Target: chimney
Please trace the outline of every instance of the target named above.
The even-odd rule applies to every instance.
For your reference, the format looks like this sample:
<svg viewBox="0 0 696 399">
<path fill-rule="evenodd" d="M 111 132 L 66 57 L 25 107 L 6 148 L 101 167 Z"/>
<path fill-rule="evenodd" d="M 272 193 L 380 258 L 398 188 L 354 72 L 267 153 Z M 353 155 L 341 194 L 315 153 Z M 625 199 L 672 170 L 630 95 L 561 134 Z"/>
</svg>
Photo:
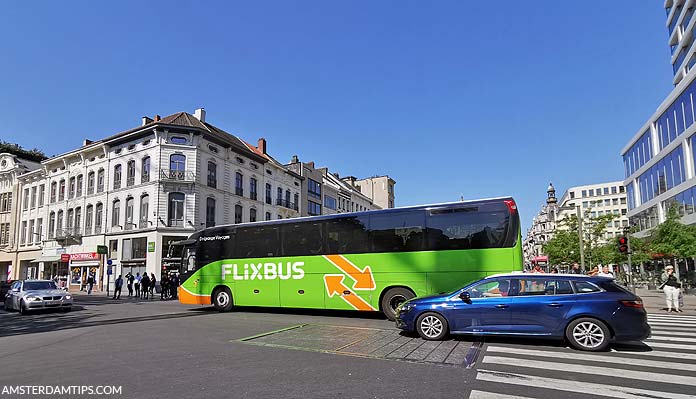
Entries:
<svg viewBox="0 0 696 399">
<path fill-rule="evenodd" d="M 160 121 L 161 119 L 162 118 L 158 115 L 155 115 L 154 120 L 156 122 Z"/>
<path fill-rule="evenodd" d="M 257 149 L 260 150 L 263 154 L 267 154 L 266 149 L 266 142 L 265 138 L 259 138 L 258 141 Z"/>
<path fill-rule="evenodd" d="M 204 122 L 205 122 L 206 114 L 206 112 L 204 108 L 199 108 L 195 110 L 194 115 L 199 121 Z"/>
<path fill-rule="evenodd" d="M 315 165 L 314 161 L 309 162 L 308 164 L 311 169 L 315 169 Z"/>
<path fill-rule="evenodd" d="M 148 124 L 149 123 L 153 122 L 153 119 L 150 118 L 146 116 L 143 116 L 142 119 L 142 125 L 140 126 L 144 126 Z"/>
<path fill-rule="evenodd" d="M 83 142 L 83 147 L 93 143 L 93 141 L 88 139 L 84 139 Z"/>
<path fill-rule="evenodd" d="M 299 159 L 297 155 L 293 155 L 292 160 L 291 158 L 291 162 L 292 164 L 299 163 Z"/>
</svg>

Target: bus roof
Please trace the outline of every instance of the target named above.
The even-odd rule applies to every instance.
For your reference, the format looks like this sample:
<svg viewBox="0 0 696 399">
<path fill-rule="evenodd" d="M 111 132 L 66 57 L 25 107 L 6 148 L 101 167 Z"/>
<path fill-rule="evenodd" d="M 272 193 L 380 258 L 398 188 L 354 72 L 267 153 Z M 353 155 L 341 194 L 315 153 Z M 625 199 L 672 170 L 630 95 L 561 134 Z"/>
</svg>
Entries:
<svg viewBox="0 0 696 399">
<path fill-rule="evenodd" d="M 455 206 L 470 205 L 486 203 L 496 203 L 508 200 L 515 201 L 511 196 L 500 197 L 442 203 L 401 207 L 355 212 L 348 212 L 329 215 L 307 216 L 284 219 L 278 219 L 263 221 L 250 222 L 235 224 L 228 224 L 211 227 L 193 233 L 191 237 L 197 234 L 203 234 L 207 231 L 223 230 L 233 227 L 241 227 L 265 225 L 277 225 L 289 223 L 295 223 L 299 221 L 305 221 L 309 220 L 316 221 L 329 220 L 353 216 L 367 215 L 377 213 L 392 213 L 407 210 L 429 209 L 450 206 Z"/>
</svg>

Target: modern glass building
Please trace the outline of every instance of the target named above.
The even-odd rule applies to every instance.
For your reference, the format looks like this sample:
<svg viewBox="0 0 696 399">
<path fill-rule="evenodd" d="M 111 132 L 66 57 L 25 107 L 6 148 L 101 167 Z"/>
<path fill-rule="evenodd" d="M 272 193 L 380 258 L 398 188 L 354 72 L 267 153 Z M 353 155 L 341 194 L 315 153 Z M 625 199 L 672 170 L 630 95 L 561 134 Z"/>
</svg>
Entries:
<svg viewBox="0 0 696 399">
<path fill-rule="evenodd" d="M 695 169 L 696 149 L 696 89 L 696 46 L 694 42 L 694 30 L 696 19 L 692 18 L 696 7 L 696 0 L 666 0 L 665 5 L 667 17 L 666 26 L 668 31 L 675 87 L 650 118 L 636 133 L 622 150 L 624 167 L 629 219 L 631 224 L 637 226 L 641 235 L 665 220 L 668 210 L 673 204 L 677 205 L 684 223 L 691 224 L 696 223 L 696 173 Z"/>
</svg>

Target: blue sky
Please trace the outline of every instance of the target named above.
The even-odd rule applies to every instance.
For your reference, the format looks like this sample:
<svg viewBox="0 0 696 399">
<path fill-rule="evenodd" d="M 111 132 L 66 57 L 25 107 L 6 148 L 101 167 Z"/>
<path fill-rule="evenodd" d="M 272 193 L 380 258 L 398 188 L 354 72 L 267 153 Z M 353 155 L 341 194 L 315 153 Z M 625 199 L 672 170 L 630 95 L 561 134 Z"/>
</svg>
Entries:
<svg viewBox="0 0 696 399">
<path fill-rule="evenodd" d="M 517 199 L 525 231 L 543 203 L 550 180 L 561 194 L 569 186 L 624 179 L 620 151 L 673 88 L 664 10 L 661 1 L 607 1 L 563 2 L 547 0 L 498 2 L 448 1 L 429 2 L 409 1 L 231 1 L 7 2 L 0 14 L 0 113 L 0 138 L 54 155 L 78 147 L 84 138 L 97 139 L 139 125 L 141 115 L 164 115 L 206 107 L 208 121 L 254 144 L 259 137 L 267 138 L 269 152 L 284 163 L 294 154 L 345 175 L 365 176 L 387 174 L 396 179 L 396 206 L 510 195 Z"/>
</svg>

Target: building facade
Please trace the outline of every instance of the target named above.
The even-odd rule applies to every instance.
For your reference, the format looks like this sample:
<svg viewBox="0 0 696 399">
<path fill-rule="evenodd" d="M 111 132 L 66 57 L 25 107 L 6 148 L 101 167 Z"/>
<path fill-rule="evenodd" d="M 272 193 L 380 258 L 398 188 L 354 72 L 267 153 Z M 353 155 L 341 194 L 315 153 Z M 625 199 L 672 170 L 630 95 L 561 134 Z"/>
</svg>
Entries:
<svg viewBox="0 0 696 399">
<path fill-rule="evenodd" d="M 647 235 L 649 230 L 665 220 L 669 208 L 675 206 L 685 224 L 696 224 L 696 181 L 695 177 L 696 123 L 695 109 L 696 95 L 696 47 L 694 43 L 694 28 L 696 20 L 692 18 L 696 4 L 693 0 L 679 1 L 666 0 L 665 5 L 667 17 L 666 25 L 668 30 L 675 87 L 654 113 L 634 135 L 621 151 L 624 165 L 624 179 L 623 184 L 626 188 L 629 221 L 638 231 L 638 236 Z"/>
<path fill-rule="evenodd" d="M 186 238 L 196 230 L 211 226 L 299 216 L 298 209 L 291 204 L 301 202 L 302 177 L 286 169 L 266 153 L 266 141 L 261 139 L 257 148 L 205 121 L 205 110 L 199 108 L 194 115 L 182 112 L 165 117 L 143 118 L 141 126 L 94 142 L 87 141 L 78 149 L 43 161 L 40 169 L 21 175 L 19 188 L 21 205 L 15 237 L 18 247 L 16 268 L 12 278 L 57 278 L 62 285 L 77 288 L 92 274 L 97 282 L 113 281 L 116 275 L 129 273 L 153 273 L 159 278 L 176 260 L 168 258 L 168 243 Z M 96 253 L 99 245 L 108 247 L 108 254 L 103 257 Z M 106 263 L 110 263 L 113 274 L 109 275 Z"/>
<path fill-rule="evenodd" d="M 546 202 L 541 208 L 538 214 L 533 218 L 532 223 L 525 236 L 522 243 L 523 255 L 524 261 L 526 265 L 530 265 L 535 261 L 544 257 L 542 246 L 551 239 L 556 228 L 558 209 L 558 202 L 555 193 L 555 189 L 551 182 L 547 189 L 547 195 Z"/>
</svg>

